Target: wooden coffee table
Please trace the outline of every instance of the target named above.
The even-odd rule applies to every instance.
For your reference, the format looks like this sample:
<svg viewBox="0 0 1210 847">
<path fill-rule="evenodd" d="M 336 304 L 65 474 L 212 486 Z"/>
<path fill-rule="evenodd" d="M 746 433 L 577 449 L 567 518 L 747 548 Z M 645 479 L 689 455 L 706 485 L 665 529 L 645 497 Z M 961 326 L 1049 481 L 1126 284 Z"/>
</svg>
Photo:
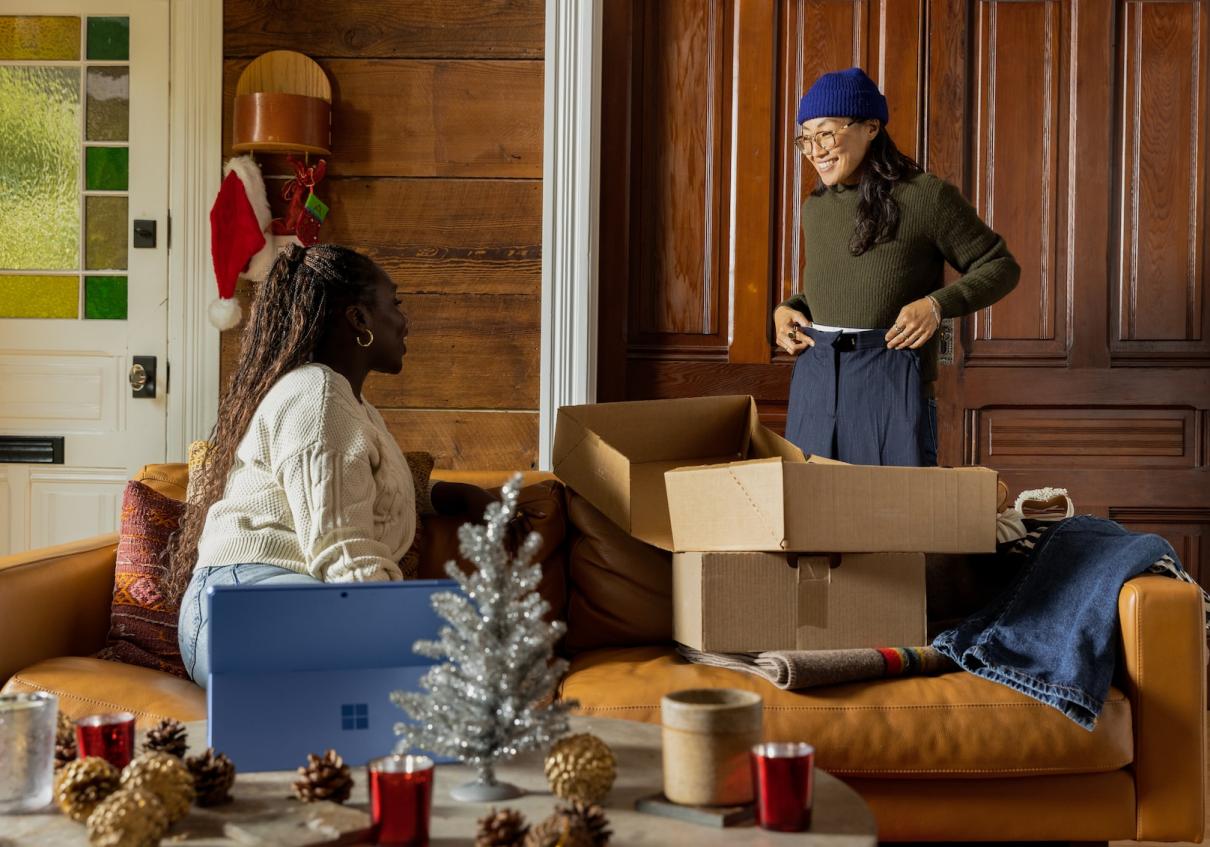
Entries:
<svg viewBox="0 0 1210 847">
<path fill-rule="evenodd" d="M 574 717 L 571 731 L 595 733 L 610 745 L 618 761 L 618 778 L 604 805 L 614 833 L 611 843 L 620 847 L 632 845 L 769 845 L 792 844 L 820 847 L 876 847 L 876 824 L 870 811 L 856 791 L 825 772 L 817 770 L 812 831 L 806 833 L 784 834 L 764 831 L 750 824 L 721 830 L 634 811 L 635 800 L 659 792 L 662 782 L 659 726 L 617 720 Z M 354 768 L 355 785 L 351 799 L 343 807 L 328 803 L 302 804 L 292 798 L 290 786 L 296 775 L 291 772 L 240 774 L 234 787 L 235 802 L 213 809 L 196 808 L 165 837 L 164 845 L 180 843 L 198 847 L 241 845 L 357 845 L 369 843 L 365 770 Z M 472 845 L 478 817 L 486 815 L 487 805 L 458 803 L 449 798 L 449 789 L 472 778 L 471 769 L 450 765 L 437 767 L 431 826 L 432 845 Z M 36 814 L 0 816 L 0 847 L 87 846 L 86 829 L 52 808 Z M 534 824 L 553 812 L 557 799 L 550 793 L 542 771 L 542 755 L 535 751 L 497 768 L 499 779 L 519 785 L 532 793 L 500 805 L 520 810 Z M 205 723 L 188 723 L 191 755 L 205 745 Z"/>
</svg>

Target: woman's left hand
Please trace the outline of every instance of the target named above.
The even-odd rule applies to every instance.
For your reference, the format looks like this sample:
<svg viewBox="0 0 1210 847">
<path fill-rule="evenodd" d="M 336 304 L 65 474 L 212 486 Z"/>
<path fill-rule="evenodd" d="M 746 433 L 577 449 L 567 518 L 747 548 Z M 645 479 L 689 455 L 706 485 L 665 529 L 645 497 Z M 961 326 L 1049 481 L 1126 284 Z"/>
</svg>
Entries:
<svg viewBox="0 0 1210 847">
<path fill-rule="evenodd" d="M 894 324 L 886 335 L 887 349 L 915 349 L 920 347 L 932 337 L 940 325 L 940 313 L 935 301 L 927 296 L 908 304 L 902 308 Z"/>
</svg>

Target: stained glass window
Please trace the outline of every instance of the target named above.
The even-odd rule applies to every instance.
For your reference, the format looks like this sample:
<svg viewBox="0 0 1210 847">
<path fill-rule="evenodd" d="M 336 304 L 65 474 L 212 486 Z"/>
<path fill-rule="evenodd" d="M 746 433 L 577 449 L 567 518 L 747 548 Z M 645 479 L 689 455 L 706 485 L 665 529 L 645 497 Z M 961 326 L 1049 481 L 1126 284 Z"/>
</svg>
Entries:
<svg viewBox="0 0 1210 847">
<path fill-rule="evenodd" d="M 87 59 L 92 60 L 110 60 L 127 61 L 129 57 L 129 17 L 89 17 L 87 29 Z"/>
<path fill-rule="evenodd" d="M 130 162 L 129 18 L 109 16 L 0 15 L 0 135 L 6 146 L 0 165 L 0 318 L 126 319 L 129 278 L 123 273 L 128 266 Z"/>
<path fill-rule="evenodd" d="M 40 16 L 0 16 L 0 61 L 25 60 L 55 60 L 78 61 L 80 57 L 80 17 Z"/>
</svg>

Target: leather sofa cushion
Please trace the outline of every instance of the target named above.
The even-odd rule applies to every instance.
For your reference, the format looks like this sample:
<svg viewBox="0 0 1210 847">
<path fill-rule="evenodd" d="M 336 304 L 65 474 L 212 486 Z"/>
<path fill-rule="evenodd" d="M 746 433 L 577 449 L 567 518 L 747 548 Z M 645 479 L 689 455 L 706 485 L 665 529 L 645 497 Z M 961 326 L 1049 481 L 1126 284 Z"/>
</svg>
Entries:
<svg viewBox="0 0 1210 847">
<path fill-rule="evenodd" d="M 146 485 L 162 495 L 181 502 L 185 502 L 189 472 L 186 463 L 146 464 L 131 478 Z"/>
<path fill-rule="evenodd" d="M 3 688 L 4 693 L 31 691 L 45 691 L 58 696 L 60 710 L 72 719 L 103 712 L 129 711 L 135 714 L 138 728 L 148 730 L 166 716 L 183 722 L 206 719 L 206 695 L 204 690 L 192 682 L 152 669 L 89 657 L 67 656 L 44 660 L 28 667 L 12 676 Z"/>
<path fill-rule="evenodd" d="M 876 817 L 880 843 L 909 842 L 975 844 L 974 838 L 1005 843 L 1046 842 L 1054 844 L 1135 840 L 1136 780 L 1128 768 L 1095 774 L 1038 776 L 1027 779 L 928 779 L 846 778 L 845 782 L 860 794 Z"/>
<path fill-rule="evenodd" d="M 567 527 L 564 486 L 556 480 L 549 479 L 524 487 L 518 494 L 518 511 L 520 520 L 514 523 L 515 532 L 511 542 L 514 549 L 531 530 L 541 534 L 542 543 L 534 559 L 542 564 L 542 577 L 537 590 L 550 606 L 551 612 L 547 619 L 565 620 L 567 611 L 567 586 L 565 546 Z M 472 564 L 460 555 L 457 528 L 466 521 L 465 517 L 442 515 L 424 515 L 423 520 L 423 536 L 420 547 L 419 579 L 446 579 L 445 564 L 453 558 L 465 572 L 471 572 Z"/>
<path fill-rule="evenodd" d="M 574 491 L 567 490 L 568 518 L 575 531 L 569 551 L 568 633 L 564 644 L 571 653 L 595 648 L 650 645 L 672 641 L 672 583 L 671 554 L 639 541 L 628 534 Z"/>
<path fill-rule="evenodd" d="M 596 650 L 576 656 L 560 689 L 561 698 L 579 700 L 581 714 L 659 723 L 661 695 L 678 689 L 727 687 L 756 691 L 765 699 L 764 736 L 773 741 L 807 741 L 816 747 L 818 765 L 837 775 L 868 778 L 984 778 L 1107 772 L 1128 766 L 1134 757 L 1131 705 L 1118 689 L 1112 688 L 1094 733 L 1084 730 L 1055 710 L 999 684 L 964 673 L 894 679 L 792 692 L 780 690 L 754 675 L 686 663 L 665 647 Z"/>
</svg>

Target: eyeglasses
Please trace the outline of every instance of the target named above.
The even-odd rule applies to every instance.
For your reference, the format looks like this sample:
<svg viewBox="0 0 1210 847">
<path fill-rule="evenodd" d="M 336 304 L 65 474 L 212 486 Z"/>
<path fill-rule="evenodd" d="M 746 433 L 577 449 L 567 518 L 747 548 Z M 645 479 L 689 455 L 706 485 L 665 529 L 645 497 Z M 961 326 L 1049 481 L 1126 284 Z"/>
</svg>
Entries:
<svg viewBox="0 0 1210 847">
<path fill-rule="evenodd" d="M 853 120 L 836 130 L 827 130 L 818 132 L 813 135 L 804 131 L 794 138 L 794 144 L 800 153 L 805 156 L 811 155 L 814 146 L 818 146 L 821 151 L 826 152 L 834 148 L 836 144 L 836 134 L 861 121 Z"/>
</svg>

